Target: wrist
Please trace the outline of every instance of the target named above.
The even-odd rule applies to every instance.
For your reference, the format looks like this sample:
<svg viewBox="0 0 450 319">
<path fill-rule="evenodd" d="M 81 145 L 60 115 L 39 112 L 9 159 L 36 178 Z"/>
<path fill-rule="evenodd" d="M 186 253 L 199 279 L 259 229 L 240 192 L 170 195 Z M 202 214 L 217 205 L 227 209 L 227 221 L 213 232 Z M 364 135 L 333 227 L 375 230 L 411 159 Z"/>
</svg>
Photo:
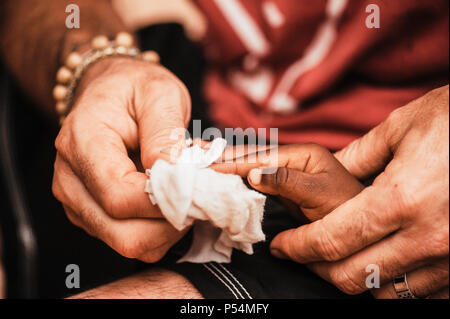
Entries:
<svg viewBox="0 0 450 319">
<path fill-rule="evenodd" d="M 82 104 L 82 100 L 89 100 L 95 95 L 106 92 L 128 92 L 127 94 L 133 94 L 133 102 L 134 112 L 139 112 L 139 107 L 146 104 L 145 99 L 150 96 L 154 90 L 166 89 L 179 91 L 182 94 L 187 96 L 187 100 L 190 100 L 188 90 L 180 80 L 165 67 L 155 63 L 150 63 L 137 59 L 116 56 L 112 56 L 101 60 L 89 67 L 80 79 L 73 96 L 73 109 Z M 181 103 L 180 105 L 186 126 L 190 118 L 191 107 L 190 103 Z"/>
<path fill-rule="evenodd" d="M 148 63 L 142 60 L 119 56 L 112 56 L 100 60 L 89 67 L 80 78 L 73 97 L 74 102 L 86 89 L 96 82 L 99 82 L 104 80 L 121 82 L 123 86 L 128 85 L 133 86 L 141 82 L 150 81 L 149 74 L 153 74 L 160 73 L 164 68 L 158 64 L 152 63 Z"/>
<path fill-rule="evenodd" d="M 86 72 L 99 62 L 110 57 L 119 57 L 139 59 L 148 62 L 155 63 L 159 63 L 159 57 L 157 53 L 153 51 L 149 51 L 141 53 L 139 49 L 134 46 L 134 41 L 133 36 L 125 32 L 121 32 L 116 35 L 115 40 L 109 40 L 106 36 L 102 35 L 96 37 L 91 40 L 89 49 L 84 53 L 75 51 L 71 52 L 67 57 L 64 65 L 58 71 L 56 76 L 57 80 L 57 84 L 54 88 L 53 95 L 56 101 L 56 110 L 60 118 L 61 124 L 71 109 L 75 92 L 78 88 L 80 80 Z"/>
<path fill-rule="evenodd" d="M 121 72 L 120 70 L 126 64 L 131 62 L 131 59 L 123 57 L 116 57 L 112 56 L 103 59 L 95 63 L 88 68 L 81 77 L 75 90 L 74 91 L 73 100 L 74 104 L 77 98 L 91 83 L 104 77 L 110 77 Z"/>
</svg>

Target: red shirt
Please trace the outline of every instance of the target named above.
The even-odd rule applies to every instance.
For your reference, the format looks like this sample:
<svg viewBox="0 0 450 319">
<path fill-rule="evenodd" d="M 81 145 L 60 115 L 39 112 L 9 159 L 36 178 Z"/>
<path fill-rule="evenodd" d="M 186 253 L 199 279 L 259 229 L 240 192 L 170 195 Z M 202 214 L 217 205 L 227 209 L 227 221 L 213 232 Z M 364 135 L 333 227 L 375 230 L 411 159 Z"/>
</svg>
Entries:
<svg viewBox="0 0 450 319">
<path fill-rule="evenodd" d="M 278 139 L 280 143 L 316 142 L 333 149 L 339 149 L 368 131 L 386 118 L 391 111 L 422 95 L 431 89 L 448 83 L 449 29 L 449 3 L 445 0 L 423 1 L 401 0 L 314 0 L 195 0 L 208 19 L 208 33 L 204 40 L 205 53 L 209 63 L 209 69 L 205 82 L 205 94 L 210 105 L 210 115 L 220 127 L 263 128 L 278 128 Z M 370 3 L 379 6 L 380 28 L 368 28 L 366 22 L 374 12 L 366 8 Z"/>
</svg>

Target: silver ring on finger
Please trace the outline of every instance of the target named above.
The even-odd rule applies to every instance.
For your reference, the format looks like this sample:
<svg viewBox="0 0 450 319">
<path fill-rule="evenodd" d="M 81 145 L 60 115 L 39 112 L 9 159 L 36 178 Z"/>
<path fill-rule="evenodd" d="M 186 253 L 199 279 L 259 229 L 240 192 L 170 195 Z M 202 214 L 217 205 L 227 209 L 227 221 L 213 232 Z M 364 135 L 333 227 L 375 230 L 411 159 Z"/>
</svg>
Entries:
<svg viewBox="0 0 450 319">
<path fill-rule="evenodd" d="M 406 273 L 402 274 L 402 275 L 398 276 L 393 279 L 393 285 L 396 293 L 399 299 L 418 299 L 412 292 L 409 287 L 406 275 Z"/>
</svg>

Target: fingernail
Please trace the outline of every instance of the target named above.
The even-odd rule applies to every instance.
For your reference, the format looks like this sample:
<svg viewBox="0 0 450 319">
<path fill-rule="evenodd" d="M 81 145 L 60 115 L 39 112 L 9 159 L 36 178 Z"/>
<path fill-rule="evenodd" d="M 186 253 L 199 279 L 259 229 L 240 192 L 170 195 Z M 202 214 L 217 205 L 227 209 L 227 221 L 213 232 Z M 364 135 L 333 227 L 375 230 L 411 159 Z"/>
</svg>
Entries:
<svg viewBox="0 0 450 319">
<path fill-rule="evenodd" d="M 271 174 L 275 174 L 277 172 L 278 168 L 276 167 L 265 167 L 261 169 L 261 173 L 263 174 L 267 174 L 267 175 Z"/>
<path fill-rule="evenodd" d="M 262 170 L 258 168 L 257 169 L 253 169 L 250 171 L 248 176 L 251 183 L 251 184 L 255 185 L 259 185 L 261 183 L 262 175 Z"/>
<path fill-rule="evenodd" d="M 276 257 L 276 258 L 283 259 L 288 259 L 287 255 L 286 255 L 281 251 L 280 250 L 275 248 L 271 248 L 270 250 L 272 255 Z"/>
</svg>

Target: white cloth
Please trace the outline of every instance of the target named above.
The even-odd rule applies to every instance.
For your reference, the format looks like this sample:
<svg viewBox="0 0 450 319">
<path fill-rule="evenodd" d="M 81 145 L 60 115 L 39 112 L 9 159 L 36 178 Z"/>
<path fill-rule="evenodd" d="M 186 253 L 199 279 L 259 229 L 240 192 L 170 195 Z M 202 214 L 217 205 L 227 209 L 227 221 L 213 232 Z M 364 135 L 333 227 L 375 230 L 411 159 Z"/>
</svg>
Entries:
<svg viewBox="0 0 450 319">
<path fill-rule="evenodd" d="M 220 158 L 227 143 L 224 139 L 215 139 L 211 144 L 209 150 L 205 151 L 197 145 L 183 150 L 176 164 L 170 164 L 163 160 L 157 160 L 151 170 L 146 170 L 149 177 L 145 189 L 154 205 L 157 204 L 165 217 L 176 229 L 181 230 L 194 224 L 192 245 L 186 255 L 177 262 L 188 262 L 201 263 L 213 261 L 223 263 L 230 262 L 233 248 L 241 250 L 248 254 L 253 254 L 252 244 L 265 240 L 261 225 L 266 197 L 258 192 L 248 189 L 240 177 L 236 175 L 219 173 L 207 167 Z"/>
</svg>

